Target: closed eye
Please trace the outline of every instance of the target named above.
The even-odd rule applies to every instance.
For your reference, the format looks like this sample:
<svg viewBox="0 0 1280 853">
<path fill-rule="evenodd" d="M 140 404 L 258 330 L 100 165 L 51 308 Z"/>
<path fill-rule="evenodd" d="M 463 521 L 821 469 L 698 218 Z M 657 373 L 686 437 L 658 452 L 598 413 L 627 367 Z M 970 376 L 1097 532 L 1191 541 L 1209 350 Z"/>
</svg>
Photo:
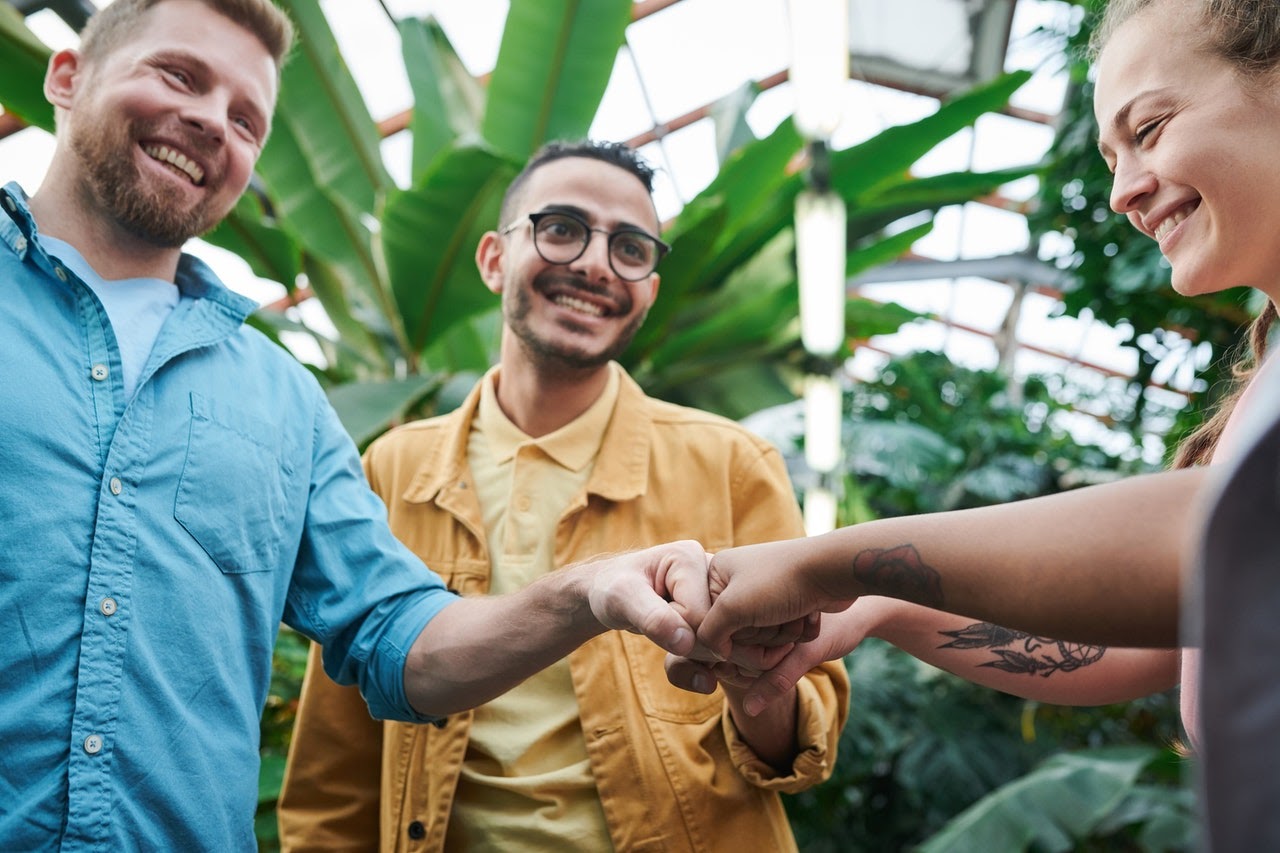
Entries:
<svg viewBox="0 0 1280 853">
<path fill-rule="evenodd" d="M 1133 137 L 1135 142 L 1140 145 L 1144 143 L 1157 128 L 1160 124 L 1160 120 L 1153 120 L 1139 126 L 1135 131 Z"/>
</svg>

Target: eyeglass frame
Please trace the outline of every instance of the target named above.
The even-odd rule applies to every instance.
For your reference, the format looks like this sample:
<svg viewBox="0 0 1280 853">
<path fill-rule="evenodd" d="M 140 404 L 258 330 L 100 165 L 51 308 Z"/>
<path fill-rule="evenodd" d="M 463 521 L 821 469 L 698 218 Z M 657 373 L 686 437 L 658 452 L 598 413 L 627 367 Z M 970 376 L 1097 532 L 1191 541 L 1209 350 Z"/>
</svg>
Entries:
<svg viewBox="0 0 1280 853">
<path fill-rule="evenodd" d="M 571 211 L 560 209 L 543 210 L 529 213 L 526 217 L 500 230 L 500 234 L 505 236 L 528 222 L 531 226 L 531 237 L 535 250 L 542 259 L 549 264 L 562 265 L 572 264 L 581 258 L 589 246 L 593 233 L 597 232 L 606 235 L 607 240 L 606 253 L 610 270 L 621 279 L 630 282 L 641 281 L 655 273 L 659 263 L 671 251 L 671 246 L 656 236 L 638 227 L 624 227 L 613 231 L 592 227 L 582 215 Z M 578 222 L 583 228 L 586 234 L 579 251 L 574 257 L 563 261 L 558 261 L 547 258 L 540 247 L 537 237 L 538 223 L 549 216 L 562 216 Z M 650 270 L 634 279 L 620 273 L 614 265 L 612 246 L 615 238 L 624 234 L 639 235 L 653 241 L 656 247 L 657 255 Z"/>
</svg>

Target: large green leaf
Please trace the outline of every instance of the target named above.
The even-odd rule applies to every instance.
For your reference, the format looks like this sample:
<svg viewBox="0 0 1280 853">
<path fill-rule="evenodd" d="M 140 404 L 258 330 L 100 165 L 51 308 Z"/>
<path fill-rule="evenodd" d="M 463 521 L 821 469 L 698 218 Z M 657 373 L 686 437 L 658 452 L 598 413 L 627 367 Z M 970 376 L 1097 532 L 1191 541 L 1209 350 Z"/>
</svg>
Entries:
<svg viewBox="0 0 1280 853">
<path fill-rule="evenodd" d="M 313 288 L 336 326 L 345 331 L 364 325 L 378 337 L 399 340 L 404 335 L 372 249 L 372 239 L 366 224 L 355 211 L 317 182 L 312 166 L 298 143 L 291 126 L 283 123 L 277 126 L 259 164 L 270 189 L 275 217 L 281 228 L 300 246 L 313 267 L 307 270 Z"/>
<path fill-rule="evenodd" d="M 281 4 L 290 14 L 298 29 L 298 44 L 284 68 L 275 126 L 288 125 L 294 140 L 287 153 L 305 157 L 313 184 L 330 192 L 332 196 L 356 214 L 374 214 L 381 193 L 392 183 L 381 158 L 379 135 L 317 0 L 284 0 Z M 277 182 L 272 169 L 280 163 L 278 157 L 269 157 L 273 145 L 270 140 L 259 167 L 272 186 Z M 281 212 L 290 216 L 292 208 Z"/>
<path fill-rule="evenodd" d="M 1160 753 L 1156 748 L 1136 746 L 1107 748 L 1054 755 L 1033 772 L 994 791 L 951 821 L 945 828 L 919 848 L 924 853 L 1006 850 L 1070 851 L 1113 811 L 1135 785 L 1139 775 Z"/>
<path fill-rule="evenodd" d="M 21 14 L 9 3 L 0 3 L 0 102 L 8 112 L 20 117 L 23 121 L 51 132 L 54 130 L 54 111 L 43 95 L 43 81 L 51 51 L 27 27 Z"/>
<path fill-rule="evenodd" d="M 705 266 L 727 218 L 727 210 L 723 204 L 705 207 L 703 216 L 694 223 L 688 224 L 670 253 L 663 260 L 659 268 L 660 286 L 658 296 L 651 307 L 645 323 L 638 332 L 629 350 L 636 358 L 641 358 L 665 337 L 672 319 L 695 305 L 699 288 L 706 288 L 709 284 L 704 275 Z"/>
<path fill-rule="evenodd" d="M 301 270 L 301 249 L 293 239 L 274 224 L 266 219 L 260 198 L 254 192 L 247 192 L 239 200 L 234 210 L 234 216 L 229 216 L 213 231 L 204 236 L 205 240 L 235 253 L 249 264 L 255 275 L 281 283 L 290 289 L 294 288 Z"/>
<path fill-rule="evenodd" d="M 1030 76 L 1030 72 L 1020 71 L 1004 75 L 941 104 L 937 111 L 913 123 L 888 128 L 865 142 L 833 153 L 831 160 L 832 183 L 846 200 L 852 200 L 902 180 L 912 165 L 939 143 L 972 124 L 982 114 L 1002 108 L 1011 96 Z"/>
<path fill-rule="evenodd" d="M 492 306 L 489 310 L 455 323 L 441 335 L 435 336 L 424 352 L 423 364 L 431 369 L 474 374 L 483 373 L 498 360 L 503 324 L 503 319 L 496 295 L 491 295 Z"/>
<path fill-rule="evenodd" d="M 419 353 L 455 322 L 493 306 L 493 296 L 482 283 L 475 268 L 474 253 L 482 234 L 496 226 L 501 196 L 516 171 L 514 164 L 486 149 L 469 145 L 445 152 L 412 190 L 392 192 L 386 205 L 381 236 L 387 271 L 412 352 Z"/>
<path fill-rule="evenodd" d="M 483 129 L 484 139 L 496 148 L 522 163 L 545 140 L 581 138 L 587 134 L 607 84 L 632 11 L 631 0 L 511 0 L 496 66 L 490 81 Z"/>
<path fill-rule="evenodd" d="M 408 409 L 438 389 L 446 378 L 442 375 L 417 375 L 403 379 L 386 381 L 350 382 L 328 390 L 328 397 L 344 426 L 357 445 L 363 446 L 385 430 L 389 424 L 403 416 Z"/>
<path fill-rule="evenodd" d="M 411 128 L 413 140 L 412 179 L 416 183 L 438 155 L 457 140 L 477 143 L 485 98 L 483 90 L 461 62 L 440 25 L 432 18 L 423 19 L 409 18 L 399 23 L 404 61 L 414 99 Z"/>
</svg>

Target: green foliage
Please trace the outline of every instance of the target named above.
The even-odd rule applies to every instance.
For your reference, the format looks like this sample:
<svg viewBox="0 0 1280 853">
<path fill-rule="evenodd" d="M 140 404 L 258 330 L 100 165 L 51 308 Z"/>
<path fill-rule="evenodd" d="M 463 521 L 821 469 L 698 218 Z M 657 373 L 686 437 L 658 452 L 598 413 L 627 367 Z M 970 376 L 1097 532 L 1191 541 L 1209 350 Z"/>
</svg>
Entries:
<svg viewBox="0 0 1280 853">
<path fill-rule="evenodd" d="M 833 779 L 786 802 L 802 851 L 937 849 L 950 851 L 1087 850 L 1191 850 L 1191 797 L 1170 744 L 1180 731 L 1175 697 L 1162 693 L 1134 702 L 1091 708 L 1068 708 L 1029 701 L 982 687 L 927 665 L 880 641 L 868 640 L 846 659 L 852 682 L 851 716 L 842 735 Z M 841 523 L 993 504 L 1061 491 L 1075 484 L 1142 470 L 1143 463 L 1074 441 L 1061 422 L 1074 414 L 1062 397 L 1084 394 L 1052 376 L 1013 383 L 998 372 L 961 368 L 939 354 L 922 352 L 891 359 L 877 380 L 856 384 L 848 395 L 844 439 L 847 471 Z M 1120 756 L 1104 750 L 1120 746 L 1133 750 Z M 1080 806 L 1065 818 L 1059 805 Z"/>
<path fill-rule="evenodd" d="M 259 841 L 259 850 L 277 850 L 279 846 L 275 810 L 283 779 L 286 758 L 308 655 L 310 641 L 283 625 L 278 634 L 273 661 L 273 675 L 261 722 L 261 768 L 259 780 L 259 812 L 255 822 L 255 832 Z"/>
<path fill-rule="evenodd" d="M 1096 446 L 1078 444 L 1063 423 L 1075 413 L 1062 396 L 1083 393 L 1055 375 L 1014 382 L 996 372 L 954 366 L 943 354 L 919 352 L 892 360 L 875 380 L 855 384 L 846 398 L 847 418 L 844 437 L 847 471 L 843 524 L 870 518 L 940 511 L 992 504 L 1060 491 L 1074 483 L 1094 481 L 1146 469 L 1141 461 L 1112 456 Z"/>
<path fill-rule="evenodd" d="M 1097 708 L 1063 708 L 1034 703 L 982 687 L 926 665 L 883 642 L 868 639 L 847 660 L 852 690 L 851 716 L 842 736 L 832 780 L 785 800 L 800 849 L 810 853 L 856 850 L 907 850 L 929 841 L 928 849 L 981 852 L 1035 849 L 1126 850 L 1190 850 L 1190 811 L 1178 760 L 1164 744 L 1177 729 L 1176 703 L 1165 693 L 1134 702 Z M 1072 849 L 1027 845 L 1025 832 L 1048 833 L 1056 806 L 1100 787 L 1099 778 L 1109 782 L 1108 796 L 1090 810 L 1087 830 Z M 1114 754 L 1099 750 L 1098 743 L 1129 748 L 1125 777 L 1116 779 Z M 1026 804 L 1028 795 L 1043 805 Z M 1078 788 L 1081 778 L 1092 787 Z"/>
</svg>

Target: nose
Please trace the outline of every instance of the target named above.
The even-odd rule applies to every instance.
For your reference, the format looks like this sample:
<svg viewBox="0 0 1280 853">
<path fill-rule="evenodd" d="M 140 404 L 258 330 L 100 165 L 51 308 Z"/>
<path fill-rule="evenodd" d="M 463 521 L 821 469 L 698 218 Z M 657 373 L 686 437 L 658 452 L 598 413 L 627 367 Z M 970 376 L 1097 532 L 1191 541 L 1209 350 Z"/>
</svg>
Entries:
<svg viewBox="0 0 1280 853">
<path fill-rule="evenodd" d="M 598 229 L 588 231 L 589 239 L 584 251 L 571 265 L 572 269 L 590 280 L 605 280 L 614 275 L 609 257 L 609 235 Z"/>
<path fill-rule="evenodd" d="M 225 140 L 227 132 L 227 106 L 214 94 L 207 94 L 202 96 L 190 98 L 180 112 L 180 118 L 185 125 L 199 132 L 204 136 L 219 143 Z"/>
<path fill-rule="evenodd" d="M 1110 197 L 1110 208 L 1117 213 L 1126 214 L 1134 212 L 1144 199 L 1155 191 L 1157 182 L 1153 173 L 1131 158 L 1122 158 L 1117 161 Z"/>
</svg>

